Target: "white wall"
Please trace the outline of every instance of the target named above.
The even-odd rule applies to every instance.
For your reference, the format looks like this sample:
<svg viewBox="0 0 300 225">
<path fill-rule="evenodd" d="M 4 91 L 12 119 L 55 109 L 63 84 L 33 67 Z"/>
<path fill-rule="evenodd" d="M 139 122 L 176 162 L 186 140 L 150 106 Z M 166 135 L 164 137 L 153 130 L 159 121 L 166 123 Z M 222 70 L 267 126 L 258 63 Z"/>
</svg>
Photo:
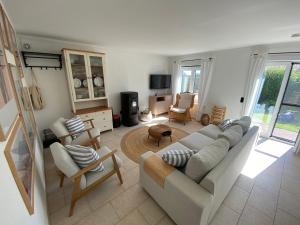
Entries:
<svg viewBox="0 0 300 225">
<path fill-rule="evenodd" d="M 293 42 L 291 43 L 284 43 L 261 46 L 254 46 L 209 52 L 182 56 L 172 57 L 172 62 L 188 59 L 208 58 L 211 57 L 215 58 L 215 64 L 212 76 L 212 80 L 206 106 L 207 112 L 209 112 L 214 105 L 225 106 L 227 107 L 226 118 L 237 118 L 241 116 L 242 112 L 242 103 L 240 103 L 240 98 L 243 97 L 246 85 L 246 79 L 248 75 L 251 54 L 261 51 L 266 52 L 300 52 L 300 42 Z"/>
<path fill-rule="evenodd" d="M 101 52 L 105 52 L 106 54 L 107 70 L 106 79 L 110 104 L 113 108 L 115 114 L 120 112 L 120 91 L 137 91 L 139 94 L 139 99 L 140 109 L 148 108 L 148 95 L 153 94 L 149 89 L 149 74 L 154 73 L 169 73 L 169 62 L 168 57 L 157 55 L 134 52 L 127 52 L 116 49 L 100 48 L 102 47 L 77 43 L 58 40 L 26 36 L 19 36 L 20 46 L 25 43 L 29 43 L 31 47 L 30 51 L 57 53 L 61 51 L 62 48 L 71 48 Z M 40 129 L 45 129 L 60 116 L 69 117 L 71 116 L 71 105 L 68 91 L 66 78 L 64 69 L 60 71 L 35 69 L 35 73 L 36 75 L 46 102 L 46 106 L 44 110 L 35 112 L 39 128 Z M 26 69 L 26 77 L 29 78 L 30 69 Z"/>
<path fill-rule="evenodd" d="M 30 216 L 19 191 L 7 162 L 4 153 L 4 149 L 7 142 L 0 142 L 0 175 L 1 179 L 0 192 L 0 197 L 1 201 L 0 205 L 1 219 L 1 224 L 10 225 L 45 225 L 49 224 L 48 220 L 45 184 L 44 169 L 44 162 L 42 149 L 40 149 L 36 140 L 35 144 L 36 174 L 35 180 L 34 195 L 34 214 Z"/>
</svg>

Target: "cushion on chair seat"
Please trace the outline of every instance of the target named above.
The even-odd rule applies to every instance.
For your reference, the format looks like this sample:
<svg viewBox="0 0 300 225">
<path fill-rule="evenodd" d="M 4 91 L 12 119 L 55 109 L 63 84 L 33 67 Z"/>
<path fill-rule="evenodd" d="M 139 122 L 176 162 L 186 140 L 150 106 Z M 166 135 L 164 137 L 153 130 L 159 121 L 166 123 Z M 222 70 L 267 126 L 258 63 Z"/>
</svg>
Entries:
<svg viewBox="0 0 300 225">
<path fill-rule="evenodd" d="M 86 187 L 87 187 L 92 184 L 106 175 L 114 169 L 114 165 L 113 162 L 112 157 L 109 157 L 109 158 L 103 161 L 104 169 L 102 172 L 88 172 L 85 174 L 86 182 Z M 96 152 L 99 154 L 100 158 L 107 154 L 111 152 L 111 151 L 107 146 L 103 146 Z M 115 156 L 119 169 L 122 165 L 122 161 L 115 153 Z"/>
<path fill-rule="evenodd" d="M 209 137 L 204 135 L 197 132 L 195 132 L 185 137 L 178 141 L 182 144 L 188 148 L 192 150 L 198 151 L 202 149 L 205 146 L 210 144 L 214 142 L 214 139 L 213 139 Z"/>
<path fill-rule="evenodd" d="M 209 137 L 213 139 L 217 139 L 219 134 L 223 133 L 222 132 L 222 131 L 217 125 L 211 124 L 207 126 L 206 126 L 198 131 L 200 133 Z"/>
<path fill-rule="evenodd" d="M 88 133 L 89 132 L 84 132 L 82 133 L 75 139 L 70 143 L 73 145 L 79 145 L 85 142 L 86 142 L 90 139 Z M 93 138 L 94 137 L 95 137 L 100 134 L 100 129 L 98 128 L 92 128 L 90 131 L 90 132 Z M 99 136 L 98 141 L 100 141 L 100 137 Z"/>
<path fill-rule="evenodd" d="M 176 108 L 174 107 L 170 109 L 170 111 L 178 113 L 185 113 L 186 109 L 182 108 Z"/>
</svg>

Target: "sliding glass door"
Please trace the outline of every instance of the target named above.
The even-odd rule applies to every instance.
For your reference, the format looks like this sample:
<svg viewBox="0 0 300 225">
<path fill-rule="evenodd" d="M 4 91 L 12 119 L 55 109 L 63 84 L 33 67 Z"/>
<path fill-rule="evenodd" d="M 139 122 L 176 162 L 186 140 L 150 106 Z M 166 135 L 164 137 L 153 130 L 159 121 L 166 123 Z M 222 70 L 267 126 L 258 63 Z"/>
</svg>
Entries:
<svg viewBox="0 0 300 225">
<path fill-rule="evenodd" d="M 299 133 L 300 127 L 300 64 L 296 63 L 293 63 L 289 75 L 287 84 L 285 88 L 281 103 L 280 102 L 279 112 L 277 115 L 271 136 L 286 141 L 295 143 L 296 140 Z"/>
<path fill-rule="evenodd" d="M 261 77 L 259 90 L 256 94 L 256 103 L 252 110 L 252 119 L 254 124 L 261 126 L 261 136 L 266 137 L 271 137 L 293 143 L 295 143 L 299 134 L 300 126 L 300 63 L 284 62 L 273 62 L 266 65 L 264 73 Z"/>
<path fill-rule="evenodd" d="M 261 126 L 261 135 L 265 137 L 270 136 L 270 130 L 272 130 L 277 111 L 276 105 L 280 104 L 278 100 L 282 90 L 282 86 L 284 82 L 284 79 L 290 68 L 288 64 L 283 62 L 281 63 L 270 63 L 266 65 L 264 72 L 260 79 L 258 91 L 256 94 L 256 103 L 252 111 L 252 119 L 254 124 Z"/>
</svg>

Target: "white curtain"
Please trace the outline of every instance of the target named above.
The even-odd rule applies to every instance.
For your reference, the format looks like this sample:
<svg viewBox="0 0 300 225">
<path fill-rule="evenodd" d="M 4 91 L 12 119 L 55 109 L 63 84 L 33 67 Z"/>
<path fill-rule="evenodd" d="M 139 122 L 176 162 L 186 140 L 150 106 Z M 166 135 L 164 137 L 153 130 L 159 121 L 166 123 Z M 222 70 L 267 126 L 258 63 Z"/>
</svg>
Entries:
<svg viewBox="0 0 300 225">
<path fill-rule="evenodd" d="M 172 78 L 172 86 L 173 100 L 175 101 L 176 94 L 181 92 L 181 79 L 182 81 L 181 72 L 181 66 L 178 62 L 174 62 L 173 65 L 172 71 L 173 69 Z"/>
<path fill-rule="evenodd" d="M 200 82 L 199 86 L 198 99 L 198 111 L 196 119 L 199 120 L 200 120 L 201 116 L 205 111 L 206 103 L 212 77 L 212 75 L 214 63 L 215 59 L 211 58 L 207 60 L 201 60 L 201 73 L 199 82 Z"/>
<path fill-rule="evenodd" d="M 244 98 L 245 96 L 242 112 L 243 115 L 250 115 L 255 103 L 256 97 L 257 92 L 259 91 L 260 83 L 263 73 L 265 67 L 266 59 L 266 54 L 253 54 L 251 59 L 249 73 L 246 82 L 245 89 L 245 93 Z"/>
</svg>

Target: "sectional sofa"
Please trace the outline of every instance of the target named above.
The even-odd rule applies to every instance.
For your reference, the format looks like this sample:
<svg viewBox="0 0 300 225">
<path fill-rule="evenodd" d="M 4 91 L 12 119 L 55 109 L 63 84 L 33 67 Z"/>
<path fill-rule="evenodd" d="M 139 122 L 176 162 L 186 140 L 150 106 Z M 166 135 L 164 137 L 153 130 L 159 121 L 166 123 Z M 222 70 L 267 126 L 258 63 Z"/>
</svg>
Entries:
<svg viewBox="0 0 300 225">
<path fill-rule="evenodd" d="M 218 126 L 210 125 L 191 134 L 177 142 L 170 145 L 156 153 L 150 151 L 143 154 L 140 159 L 140 182 L 142 186 L 152 197 L 167 213 L 175 222 L 178 225 L 205 225 L 209 224 L 223 201 L 231 189 L 245 164 L 251 151 L 256 143 L 259 131 L 258 127 L 254 126 L 248 129 L 237 143 L 229 149 L 224 158 L 198 182 L 196 182 L 184 173 L 184 168 L 174 169 L 167 168 L 168 172 L 165 173 L 164 168 L 158 169 L 158 177 L 162 174 L 166 174 L 162 185 L 145 168 L 145 162 L 156 155 L 161 160 L 161 155 L 169 150 L 176 150 L 189 149 L 201 151 L 204 147 L 212 144 L 221 136 L 223 132 Z M 164 161 L 156 163 L 165 166 Z"/>
</svg>

